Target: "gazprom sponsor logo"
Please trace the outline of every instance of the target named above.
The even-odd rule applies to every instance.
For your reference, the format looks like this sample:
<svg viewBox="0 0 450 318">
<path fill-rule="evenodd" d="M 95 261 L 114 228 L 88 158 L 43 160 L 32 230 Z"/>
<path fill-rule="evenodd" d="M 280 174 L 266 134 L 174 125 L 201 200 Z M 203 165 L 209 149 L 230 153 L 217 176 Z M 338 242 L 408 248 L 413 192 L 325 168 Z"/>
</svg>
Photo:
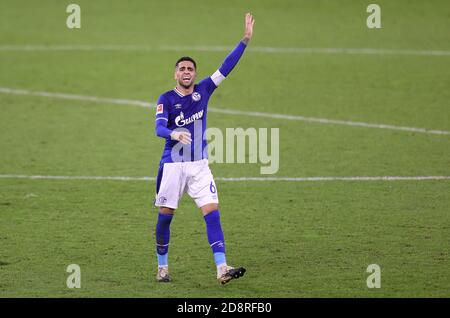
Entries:
<svg viewBox="0 0 450 318">
<path fill-rule="evenodd" d="M 204 110 L 202 110 L 185 119 L 184 116 L 183 112 L 180 112 L 180 115 L 175 118 L 175 123 L 178 127 L 182 127 L 202 118 L 203 116 Z"/>
</svg>

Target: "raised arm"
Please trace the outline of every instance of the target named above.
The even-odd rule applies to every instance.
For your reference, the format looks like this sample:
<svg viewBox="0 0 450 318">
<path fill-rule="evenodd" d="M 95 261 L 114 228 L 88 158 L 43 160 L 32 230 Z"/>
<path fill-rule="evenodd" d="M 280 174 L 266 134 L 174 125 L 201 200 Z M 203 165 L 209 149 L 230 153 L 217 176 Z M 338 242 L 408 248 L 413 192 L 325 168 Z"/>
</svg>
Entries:
<svg viewBox="0 0 450 318">
<path fill-rule="evenodd" d="M 242 39 L 229 55 L 226 58 L 221 66 L 211 77 L 215 85 L 218 86 L 233 69 L 236 65 L 244 52 L 245 49 L 252 37 L 253 33 L 253 26 L 255 21 L 251 13 L 247 13 L 245 17 L 245 27 L 244 36 Z"/>
</svg>

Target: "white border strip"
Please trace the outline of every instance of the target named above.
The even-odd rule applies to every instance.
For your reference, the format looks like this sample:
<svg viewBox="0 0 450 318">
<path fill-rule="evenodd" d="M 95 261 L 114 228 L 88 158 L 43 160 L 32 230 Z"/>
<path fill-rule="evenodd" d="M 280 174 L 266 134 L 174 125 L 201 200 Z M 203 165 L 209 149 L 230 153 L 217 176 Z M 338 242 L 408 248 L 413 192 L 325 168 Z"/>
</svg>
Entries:
<svg viewBox="0 0 450 318">
<path fill-rule="evenodd" d="M 232 182 L 261 181 L 259 182 L 271 181 L 308 182 L 337 181 L 414 181 L 437 180 L 450 180 L 450 176 L 376 176 L 372 177 L 366 176 L 340 177 L 334 177 L 328 176 L 330 177 L 218 177 L 214 179 L 218 181 Z M 4 174 L 0 175 L 0 179 L 18 179 L 41 180 L 102 180 L 111 181 L 155 181 L 156 177 L 137 177 L 115 176 L 63 176 L 29 175 Z"/>
<path fill-rule="evenodd" d="M 253 112 L 209 107 L 208 110 L 212 112 L 230 115 L 247 116 L 262 118 L 267 118 L 289 120 L 308 122 L 323 124 L 354 126 L 369 128 L 386 129 L 430 134 L 445 135 L 450 135 L 450 131 L 424 129 L 426 128 L 407 127 L 383 124 L 376 124 L 364 122 L 357 122 L 345 120 L 340 120 L 321 118 L 308 117 L 296 115 L 275 114 L 273 113 Z M 35 96 L 51 98 L 55 98 L 93 102 L 102 103 L 106 103 L 149 108 L 154 108 L 156 104 L 143 101 L 124 99 L 107 98 L 63 93 L 56 93 L 37 91 L 33 91 L 21 89 L 13 89 L 4 87 L 0 87 L 0 93 L 6 94 L 23 95 Z"/>
<path fill-rule="evenodd" d="M 234 47 L 222 46 L 205 45 L 189 46 L 179 46 L 163 45 L 159 46 L 137 45 L 91 45 L 87 44 L 73 45 L 51 45 L 35 44 L 13 45 L 5 44 L 0 46 L 0 52 L 17 51 L 141 51 L 145 52 L 150 51 L 170 51 L 183 52 L 188 51 L 211 52 L 230 52 Z M 402 55 L 425 56 L 450 56 L 450 51 L 446 50 L 385 49 L 365 48 L 313 48 L 291 47 L 267 47 L 249 46 L 248 51 L 271 54 L 338 54 L 381 55 Z"/>
</svg>

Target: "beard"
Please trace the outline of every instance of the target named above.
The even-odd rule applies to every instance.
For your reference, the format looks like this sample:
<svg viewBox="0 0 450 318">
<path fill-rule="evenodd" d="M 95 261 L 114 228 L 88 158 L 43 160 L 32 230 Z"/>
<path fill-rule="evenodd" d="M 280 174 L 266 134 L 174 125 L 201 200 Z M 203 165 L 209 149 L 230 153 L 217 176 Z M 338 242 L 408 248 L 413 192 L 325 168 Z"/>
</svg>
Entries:
<svg viewBox="0 0 450 318">
<path fill-rule="evenodd" d="M 179 80 L 178 83 L 180 86 L 186 89 L 188 89 L 192 87 L 194 83 L 193 79 L 189 84 L 184 84 L 182 80 Z"/>
</svg>

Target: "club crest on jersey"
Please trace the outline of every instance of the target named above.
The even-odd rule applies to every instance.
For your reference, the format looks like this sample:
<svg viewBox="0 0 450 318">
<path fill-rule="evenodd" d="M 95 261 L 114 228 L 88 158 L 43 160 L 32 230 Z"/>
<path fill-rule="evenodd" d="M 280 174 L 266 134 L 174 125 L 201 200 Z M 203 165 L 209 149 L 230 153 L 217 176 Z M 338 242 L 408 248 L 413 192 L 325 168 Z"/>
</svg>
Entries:
<svg viewBox="0 0 450 318">
<path fill-rule="evenodd" d="M 192 99 L 197 102 L 198 101 L 201 99 L 201 95 L 197 92 L 194 92 L 192 95 Z"/>
<path fill-rule="evenodd" d="M 156 110 L 156 114 L 162 114 L 163 112 L 163 104 L 158 104 Z"/>
<path fill-rule="evenodd" d="M 185 119 L 184 116 L 183 112 L 180 112 L 180 115 L 175 118 L 175 123 L 178 127 L 182 127 L 195 121 L 196 120 L 201 119 L 203 116 L 203 110 L 200 111 Z"/>
</svg>

